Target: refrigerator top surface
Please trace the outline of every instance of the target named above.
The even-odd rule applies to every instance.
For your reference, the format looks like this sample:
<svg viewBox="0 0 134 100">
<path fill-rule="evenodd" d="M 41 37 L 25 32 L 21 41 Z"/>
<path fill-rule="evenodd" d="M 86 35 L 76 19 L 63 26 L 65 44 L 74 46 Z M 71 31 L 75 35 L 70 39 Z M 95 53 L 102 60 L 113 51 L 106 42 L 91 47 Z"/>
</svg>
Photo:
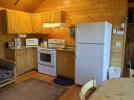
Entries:
<svg viewBox="0 0 134 100">
<path fill-rule="evenodd" d="M 76 42 L 79 43 L 86 43 L 101 44 L 105 44 L 105 42 L 107 35 L 112 34 L 107 31 L 112 29 L 110 28 L 112 27 L 107 27 L 109 26 L 107 25 L 112 26 L 110 23 L 106 22 L 92 22 L 88 23 L 78 23 L 76 26 Z"/>
</svg>

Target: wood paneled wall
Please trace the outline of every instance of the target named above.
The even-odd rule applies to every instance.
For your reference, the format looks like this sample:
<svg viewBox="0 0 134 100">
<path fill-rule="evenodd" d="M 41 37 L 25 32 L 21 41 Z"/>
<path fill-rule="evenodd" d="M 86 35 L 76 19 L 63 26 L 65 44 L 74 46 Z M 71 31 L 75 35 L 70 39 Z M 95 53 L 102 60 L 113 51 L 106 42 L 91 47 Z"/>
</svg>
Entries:
<svg viewBox="0 0 134 100">
<path fill-rule="evenodd" d="M 13 39 L 17 36 L 15 35 L 7 35 L 2 33 L 2 35 L 0 32 L 0 58 L 4 58 L 4 49 L 6 45 L 6 44 L 4 43 L 13 41 Z"/>
<path fill-rule="evenodd" d="M 69 25 L 73 23 L 74 24 L 78 22 L 82 22 L 103 21 L 108 21 L 112 23 L 114 28 L 115 27 L 118 28 L 120 24 L 124 17 L 127 17 L 128 1 L 129 0 L 46 0 L 34 11 L 36 12 L 49 11 L 62 10 L 66 12 L 66 23 Z M 125 36 L 113 35 L 112 40 L 111 59 L 111 65 L 120 66 L 122 66 L 123 62 L 123 58 L 122 60 L 124 49 L 124 42 Z M 73 38 L 70 38 L 68 29 L 52 29 L 48 31 L 49 33 L 48 37 L 51 38 L 61 38 L 65 39 L 68 45 L 74 45 L 75 43 Z M 122 45 L 119 49 L 115 46 L 115 42 L 117 41 L 121 41 Z"/>
<path fill-rule="evenodd" d="M 36 12 L 45 11 L 62 10 L 66 12 L 67 14 L 67 22 L 74 23 L 79 22 L 96 21 L 106 21 L 106 20 L 111 22 L 115 25 L 119 24 L 121 20 L 125 15 L 126 17 L 127 4 L 127 0 L 45 0 L 39 7 L 36 11 Z"/>
</svg>

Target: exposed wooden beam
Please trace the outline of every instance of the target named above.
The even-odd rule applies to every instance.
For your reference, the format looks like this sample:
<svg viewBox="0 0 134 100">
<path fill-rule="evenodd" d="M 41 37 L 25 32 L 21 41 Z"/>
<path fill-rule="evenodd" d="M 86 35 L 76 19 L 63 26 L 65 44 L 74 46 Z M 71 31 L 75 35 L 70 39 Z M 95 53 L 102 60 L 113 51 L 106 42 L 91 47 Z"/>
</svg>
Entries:
<svg viewBox="0 0 134 100">
<path fill-rule="evenodd" d="M 17 5 L 20 0 L 15 0 L 17 1 L 13 4 L 16 5 Z"/>
</svg>

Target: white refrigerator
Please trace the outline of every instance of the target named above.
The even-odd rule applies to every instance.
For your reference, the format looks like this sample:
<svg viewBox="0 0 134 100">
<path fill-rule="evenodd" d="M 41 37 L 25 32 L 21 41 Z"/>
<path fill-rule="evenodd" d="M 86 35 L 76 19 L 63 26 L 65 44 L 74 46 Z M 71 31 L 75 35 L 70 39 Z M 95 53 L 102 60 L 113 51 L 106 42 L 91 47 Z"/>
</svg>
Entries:
<svg viewBox="0 0 134 100">
<path fill-rule="evenodd" d="M 87 82 L 93 78 L 95 78 L 98 86 L 102 81 L 107 80 L 108 74 L 108 70 L 110 63 L 110 54 L 111 40 L 112 28 L 112 24 L 107 22 L 89 22 L 87 23 L 78 23 L 76 26 L 76 59 L 75 76 L 75 83 L 80 85 L 84 85 Z"/>
</svg>

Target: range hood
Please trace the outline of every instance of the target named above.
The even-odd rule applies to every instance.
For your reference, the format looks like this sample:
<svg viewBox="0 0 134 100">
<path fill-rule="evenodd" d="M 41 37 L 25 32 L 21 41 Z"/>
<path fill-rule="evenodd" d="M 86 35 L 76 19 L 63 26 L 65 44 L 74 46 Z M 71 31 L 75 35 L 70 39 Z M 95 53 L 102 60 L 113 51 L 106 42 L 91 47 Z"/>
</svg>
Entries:
<svg viewBox="0 0 134 100">
<path fill-rule="evenodd" d="M 43 24 L 43 28 L 58 28 L 65 27 L 65 23 L 57 22 L 59 23 L 45 23 Z"/>
</svg>

